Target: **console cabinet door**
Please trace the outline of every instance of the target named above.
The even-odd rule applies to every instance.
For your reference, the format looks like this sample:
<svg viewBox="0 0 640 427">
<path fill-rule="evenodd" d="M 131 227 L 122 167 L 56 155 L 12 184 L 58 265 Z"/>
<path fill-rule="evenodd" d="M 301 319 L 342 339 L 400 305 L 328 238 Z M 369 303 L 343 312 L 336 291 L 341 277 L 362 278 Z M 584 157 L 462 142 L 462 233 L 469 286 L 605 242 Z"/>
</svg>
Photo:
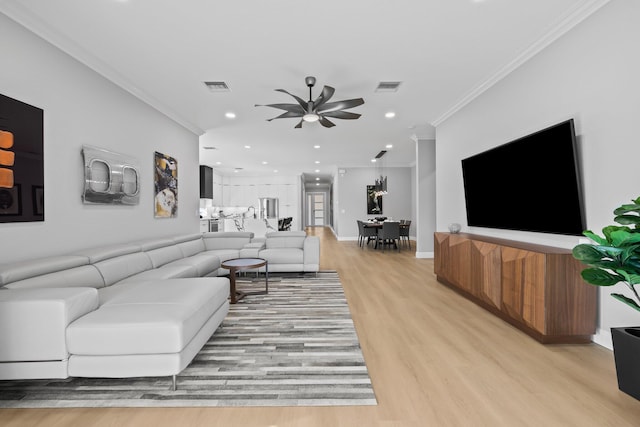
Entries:
<svg viewBox="0 0 640 427">
<path fill-rule="evenodd" d="M 511 317 L 542 333 L 545 331 L 545 254 L 507 247 L 502 247 L 502 310 Z"/>
<path fill-rule="evenodd" d="M 500 310 L 502 305 L 502 256 L 501 247 L 495 244 L 471 240 L 471 293 L 484 302 L 494 308 Z"/>
</svg>

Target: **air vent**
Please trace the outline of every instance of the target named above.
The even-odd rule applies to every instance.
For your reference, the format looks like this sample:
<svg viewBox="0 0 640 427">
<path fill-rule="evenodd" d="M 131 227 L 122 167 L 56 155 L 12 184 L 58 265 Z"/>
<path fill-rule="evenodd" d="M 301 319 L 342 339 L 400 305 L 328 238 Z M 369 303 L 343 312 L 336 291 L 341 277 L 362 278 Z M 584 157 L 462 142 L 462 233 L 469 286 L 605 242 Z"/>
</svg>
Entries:
<svg viewBox="0 0 640 427">
<path fill-rule="evenodd" d="M 208 81 L 203 83 L 208 87 L 210 91 L 215 92 L 226 92 L 230 91 L 229 87 L 228 86 L 225 82 L 221 81 Z"/>
<path fill-rule="evenodd" d="M 379 152 L 375 157 L 377 159 L 379 159 L 385 155 L 387 151 L 385 150 L 383 150 Z"/>
<path fill-rule="evenodd" d="M 380 82 L 375 90 L 375 92 L 397 92 L 398 89 L 401 83 L 402 82 Z"/>
<path fill-rule="evenodd" d="M 213 146 L 203 146 L 202 148 L 205 150 L 216 150 L 217 148 Z"/>
</svg>

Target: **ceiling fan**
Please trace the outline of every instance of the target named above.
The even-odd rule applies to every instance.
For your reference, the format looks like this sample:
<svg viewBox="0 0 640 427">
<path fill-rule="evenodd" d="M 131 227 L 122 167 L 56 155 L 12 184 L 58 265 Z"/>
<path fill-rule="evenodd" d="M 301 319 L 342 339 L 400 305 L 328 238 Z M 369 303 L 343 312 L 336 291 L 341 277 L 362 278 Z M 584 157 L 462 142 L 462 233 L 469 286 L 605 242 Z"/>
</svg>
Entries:
<svg viewBox="0 0 640 427">
<path fill-rule="evenodd" d="M 320 95 L 314 100 L 312 100 L 312 89 L 316 82 L 316 78 L 311 76 L 305 77 L 305 82 L 309 89 L 309 100 L 305 101 L 301 98 L 283 89 L 276 89 L 276 91 L 285 93 L 295 98 L 298 104 L 271 104 L 263 105 L 257 104 L 254 106 L 267 106 L 283 110 L 286 112 L 266 121 L 282 118 L 301 118 L 300 122 L 294 128 L 301 128 L 304 122 L 314 122 L 319 121 L 322 126 L 329 128 L 336 125 L 327 118 L 348 119 L 352 120 L 360 118 L 361 114 L 344 111 L 343 110 L 352 108 L 364 104 L 364 100 L 359 98 L 333 102 L 327 102 L 333 95 L 336 89 L 325 85 Z"/>
</svg>

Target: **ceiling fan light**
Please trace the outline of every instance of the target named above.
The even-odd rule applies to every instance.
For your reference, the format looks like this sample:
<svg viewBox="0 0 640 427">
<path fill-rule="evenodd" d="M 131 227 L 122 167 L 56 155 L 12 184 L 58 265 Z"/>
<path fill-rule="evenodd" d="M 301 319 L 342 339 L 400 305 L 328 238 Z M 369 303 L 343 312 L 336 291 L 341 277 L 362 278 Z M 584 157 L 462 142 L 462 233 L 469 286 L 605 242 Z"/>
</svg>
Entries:
<svg viewBox="0 0 640 427">
<path fill-rule="evenodd" d="M 308 113 L 304 115 L 302 119 L 306 122 L 315 122 L 319 120 L 319 116 L 317 114 L 313 113 Z"/>
</svg>

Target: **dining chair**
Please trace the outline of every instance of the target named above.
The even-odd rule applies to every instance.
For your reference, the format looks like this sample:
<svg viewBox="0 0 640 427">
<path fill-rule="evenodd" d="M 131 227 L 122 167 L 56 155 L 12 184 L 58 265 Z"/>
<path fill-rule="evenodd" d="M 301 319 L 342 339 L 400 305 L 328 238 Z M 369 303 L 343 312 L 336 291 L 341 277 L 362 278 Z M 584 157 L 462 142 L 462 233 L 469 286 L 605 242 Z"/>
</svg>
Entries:
<svg viewBox="0 0 640 427">
<path fill-rule="evenodd" d="M 378 229 L 377 237 L 376 242 L 376 249 L 379 243 L 380 245 L 381 243 L 383 252 L 386 244 L 394 244 L 398 251 L 400 251 L 400 247 L 398 244 L 400 237 L 400 223 L 397 221 L 384 221 L 382 228 Z"/>
<path fill-rule="evenodd" d="M 362 246 L 363 237 L 364 233 L 364 226 L 363 221 L 359 220 L 355 220 L 357 221 L 358 231 L 358 245 L 361 246 Z"/>
<path fill-rule="evenodd" d="M 377 229 L 372 227 L 368 227 L 365 221 L 357 220 L 359 233 L 358 242 L 359 246 L 364 247 L 365 241 L 365 238 L 367 246 L 373 239 L 374 241 L 377 237 Z"/>
<path fill-rule="evenodd" d="M 411 220 L 400 220 L 400 232 L 399 234 L 401 243 L 405 241 L 408 246 L 410 250 L 411 248 L 410 239 L 409 234 L 411 222 Z"/>
</svg>

